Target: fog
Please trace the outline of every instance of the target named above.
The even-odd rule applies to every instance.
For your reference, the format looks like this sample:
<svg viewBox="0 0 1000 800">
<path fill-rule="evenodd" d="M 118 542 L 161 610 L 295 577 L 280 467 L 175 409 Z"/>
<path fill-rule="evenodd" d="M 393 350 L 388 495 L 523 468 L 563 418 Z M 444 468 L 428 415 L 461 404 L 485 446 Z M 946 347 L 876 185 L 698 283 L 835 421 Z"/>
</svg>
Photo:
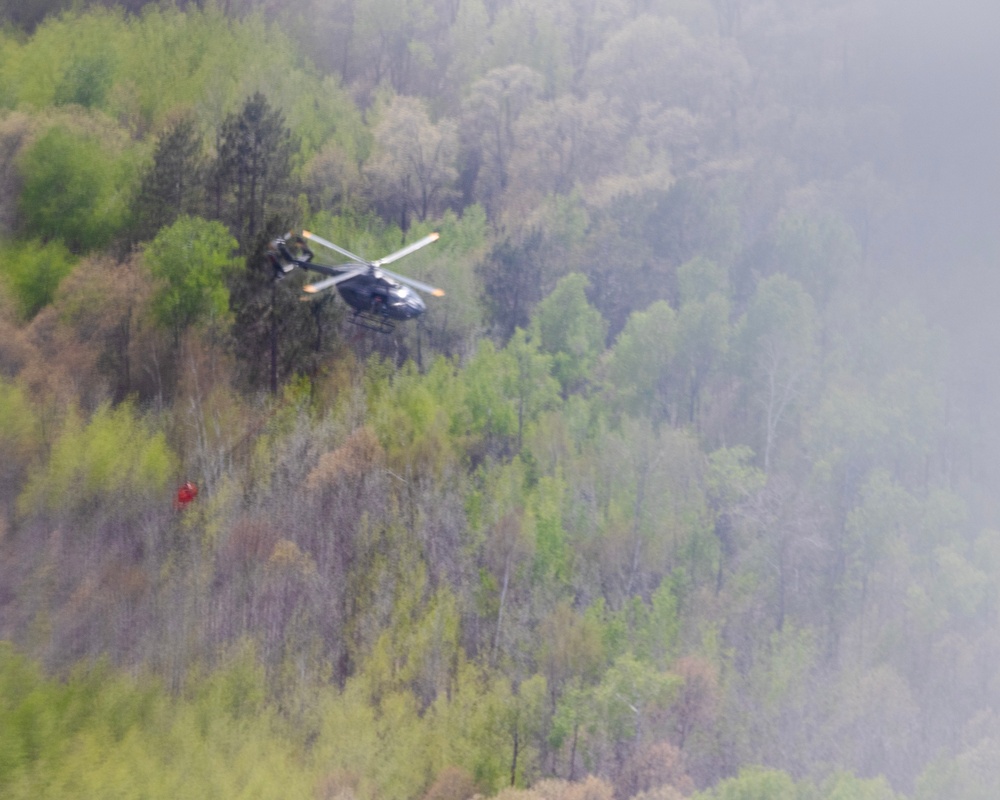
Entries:
<svg viewBox="0 0 1000 800">
<path fill-rule="evenodd" d="M 952 4 L 887 0 L 881 3 L 865 47 L 870 58 L 865 93 L 899 112 L 898 140 L 885 143 L 894 160 L 885 166 L 898 182 L 904 213 L 885 241 L 886 251 L 881 254 L 894 271 L 893 294 L 915 299 L 930 319 L 947 331 L 951 343 L 950 396 L 956 414 L 969 413 L 978 434 L 966 444 L 990 483 L 1000 479 L 1000 334 L 997 313 L 1000 296 L 1000 53 L 995 42 L 1000 26 L 1000 5 L 982 0 L 965 0 Z M 983 498 L 990 525 L 1000 523 L 987 498 Z"/>
<path fill-rule="evenodd" d="M 381 764 L 329 795 L 416 798 L 446 762 L 492 777 L 479 790 L 594 774 L 604 797 L 732 796 L 717 788 L 753 764 L 814 784 L 814 797 L 856 796 L 827 782 L 839 770 L 871 783 L 872 794 L 974 800 L 1000 792 L 1000 622 L 1000 3 L 917 0 L 236 0 L 155 4 L 106 0 L 32 26 L 69 3 L 40 4 L 0 53 L 0 235 L 15 279 L 45 271 L 24 255 L 71 239 L 67 222 L 107 222 L 89 250 L 77 243 L 44 293 L 33 280 L 10 280 L 0 307 L 0 399 L 27 423 L 0 429 L 11 463 L 0 463 L 0 635 L 55 670 L 97 657 L 137 674 L 160 670 L 172 687 L 213 670 L 240 643 L 296 727 L 319 775 L 337 775 L 338 724 L 317 718 L 350 685 L 373 741 L 398 741 L 378 712 L 385 698 L 406 697 L 406 753 L 375 754 L 410 771 L 396 794 L 378 783 Z M 269 239 L 304 226 L 369 256 L 440 228 L 440 243 L 407 257 L 404 273 L 446 289 L 422 317 L 381 336 L 351 329 L 343 301 L 302 304 L 298 271 L 275 284 L 261 251 Z M 222 252 L 187 278 L 167 267 L 201 230 Z M 203 490 L 185 512 L 166 501 L 180 472 Z M 190 288 L 183 315 L 156 315 L 173 282 Z M 123 454 L 96 479 L 90 452 Z M 91 182 L 69 199 L 62 177 L 76 170 Z M 498 717 L 464 713 L 487 697 Z M 124 445 L 145 440 L 157 459 Z M 241 146 L 250 130 L 260 152 Z"/>
</svg>

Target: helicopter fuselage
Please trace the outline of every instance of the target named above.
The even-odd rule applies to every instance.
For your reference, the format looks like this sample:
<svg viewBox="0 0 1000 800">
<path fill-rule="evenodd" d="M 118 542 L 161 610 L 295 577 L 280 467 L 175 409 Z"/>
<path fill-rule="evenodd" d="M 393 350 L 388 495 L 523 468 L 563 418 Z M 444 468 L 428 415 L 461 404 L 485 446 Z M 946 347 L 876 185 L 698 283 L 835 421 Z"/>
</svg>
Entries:
<svg viewBox="0 0 1000 800">
<path fill-rule="evenodd" d="M 426 309 L 426 305 L 418 293 L 406 286 L 399 284 L 384 277 L 362 274 L 339 283 L 336 288 L 345 302 L 358 312 L 374 314 L 401 321 L 412 319 L 422 314 Z"/>
</svg>

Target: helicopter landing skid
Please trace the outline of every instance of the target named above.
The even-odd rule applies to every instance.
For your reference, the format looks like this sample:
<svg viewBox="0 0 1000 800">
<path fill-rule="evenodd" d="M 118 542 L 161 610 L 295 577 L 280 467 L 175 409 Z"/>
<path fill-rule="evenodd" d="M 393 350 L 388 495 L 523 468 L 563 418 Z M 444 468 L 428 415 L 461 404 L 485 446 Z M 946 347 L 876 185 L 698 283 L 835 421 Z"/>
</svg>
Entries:
<svg viewBox="0 0 1000 800">
<path fill-rule="evenodd" d="M 372 314 L 367 312 L 357 311 L 347 319 L 349 322 L 365 329 L 385 334 L 389 334 L 394 330 L 395 326 L 394 322 L 385 316 Z"/>
</svg>

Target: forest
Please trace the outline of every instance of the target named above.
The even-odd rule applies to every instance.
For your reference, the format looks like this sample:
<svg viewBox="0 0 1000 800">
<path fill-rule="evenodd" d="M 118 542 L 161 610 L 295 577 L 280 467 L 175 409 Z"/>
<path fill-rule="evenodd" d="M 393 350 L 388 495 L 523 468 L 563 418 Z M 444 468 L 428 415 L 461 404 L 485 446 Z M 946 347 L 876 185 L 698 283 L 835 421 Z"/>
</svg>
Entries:
<svg viewBox="0 0 1000 800">
<path fill-rule="evenodd" d="M 975 0 L 938 10 L 893 0 L 0 0 L 0 797 L 300 797 L 324 800 L 983 800 L 1000 796 L 1000 375 L 992 305 L 999 288 L 1000 89 L 991 34 L 1000 13 Z M 405 258 L 403 273 L 446 289 L 422 316 L 385 335 L 359 329 L 335 292 L 303 303 L 301 270 L 276 282 L 264 252 L 272 238 L 304 228 L 373 258 L 439 230 L 440 241 Z M 175 492 L 190 480 L 199 496 L 181 507 Z"/>
</svg>

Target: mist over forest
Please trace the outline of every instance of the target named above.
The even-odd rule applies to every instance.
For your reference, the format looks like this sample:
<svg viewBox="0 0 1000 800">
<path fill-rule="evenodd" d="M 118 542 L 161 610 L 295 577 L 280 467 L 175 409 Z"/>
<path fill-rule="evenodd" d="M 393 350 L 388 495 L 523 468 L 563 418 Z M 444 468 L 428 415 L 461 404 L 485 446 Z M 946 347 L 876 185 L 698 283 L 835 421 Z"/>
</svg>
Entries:
<svg viewBox="0 0 1000 800">
<path fill-rule="evenodd" d="M 1000 7 L 981 0 L 477 0 L 0 0 L 0 797 L 308 797 L 344 800 L 679 800 L 981 800 L 1000 796 L 1000 332 L 1000 85 L 995 43 Z M 273 238 L 305 228 L 372 259 L 439 231 L 441 239 L 393 264 L 402 274 L 444 289 L 421 316 L 383 334 L 360 328 L 334 289 L 308 300 L 301 269 L 276 282 L 266 251 Z M 185 480 L 199 487 L 193 502 L 177 502 Z"/>
</svg>

